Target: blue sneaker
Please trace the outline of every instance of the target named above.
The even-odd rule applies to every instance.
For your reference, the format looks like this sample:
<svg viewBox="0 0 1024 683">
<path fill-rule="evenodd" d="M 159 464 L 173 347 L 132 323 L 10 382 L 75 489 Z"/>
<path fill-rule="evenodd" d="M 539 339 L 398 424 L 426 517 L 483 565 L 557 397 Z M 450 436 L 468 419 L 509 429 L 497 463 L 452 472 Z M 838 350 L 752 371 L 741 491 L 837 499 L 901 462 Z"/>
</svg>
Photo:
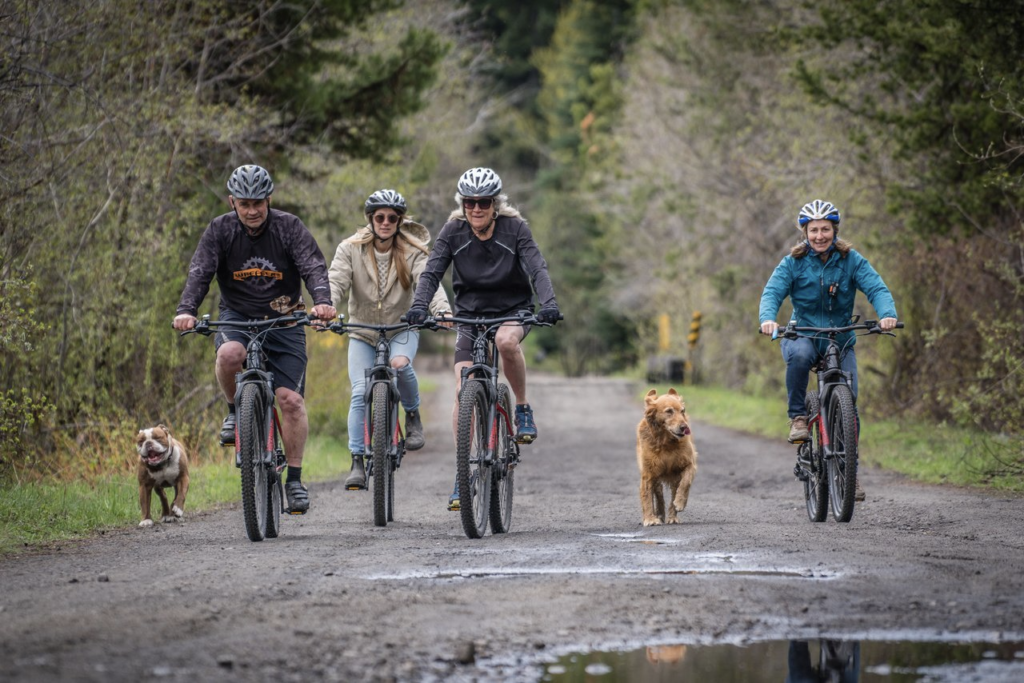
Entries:
<svg viewBox="0 0 1024 683">
<path fill-rule="evenodd" d="M 516 441 L 521 444 L 529 444 L 536 440 L 538 434 L 531 407 L 527 404 L 517 404 L 515 408 Z"/>
<path fill-rule="evenodd" d="M 460 511 L 460 496 L 459 492 L 458 481 L 456 480 L 453 492 L 450 497 L 448 503 L 447 509 L 450 511 Z"/>
</svg>

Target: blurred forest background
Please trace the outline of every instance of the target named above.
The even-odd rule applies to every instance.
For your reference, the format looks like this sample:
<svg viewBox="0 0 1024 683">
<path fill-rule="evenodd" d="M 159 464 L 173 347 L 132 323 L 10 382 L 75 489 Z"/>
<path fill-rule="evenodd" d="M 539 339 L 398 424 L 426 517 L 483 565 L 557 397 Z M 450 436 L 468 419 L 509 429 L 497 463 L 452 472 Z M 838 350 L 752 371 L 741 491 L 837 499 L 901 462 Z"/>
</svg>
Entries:
<svg viewBox="0 0 1024 683">
<path fill-rule="evenodd" d="M 456 178 L 469 166 L 492 165 L 529 221 L 546 256 L 566 322 L 534 340 L 565 373 L 643 373 L 647 358 L 659 352 L 658 317 L 670 316 L 669 353 L 691 360 L 702 381 L 757 394 L 782 395 L 783 367 L 777 346 L 755 334 L 760 289 L 797 237 L 795 214 L 805 201 L 825 197 L 843 210 L 841 234 L 869 258 L 890 285 L 907 328 L 894 340 L 868 339 L 858 347 L 866 413 L 972 426 L 987 433 L 1022 437 L 1024 417 L 1024 5 L 1015 0 L 429 0 L 72 0 L 0 0 L 0 456 L 8 469 L 53 473 L 93 445 L 162 420 L 194 435 L 219 423 L 211 344 L 194 337 L 179 339 L 170 327 L 191 254 L 210 219 L 227 210 L 224 182 L 235 165 L 259 162 L 276 178 L 274 205 L 303 217 L 329 260 L 338 242 L 362 224 L 362 200 L 381 186 L 400 189 L 414 216 L 437 233 L 452 208 Z M 313 430 L 344 422 L 336 407 L 320 404 Z M 703 312 L 701 337 L 694 352 L 686 342 L 692 311 Z M 1019 446 L 994 458 L 1019 471 L 1024 462 Z M 347 379 L 331 371 L 325 393 L 347 394 Z M 875 314 L 861 297 L 861 317 Z"/>
</svg>

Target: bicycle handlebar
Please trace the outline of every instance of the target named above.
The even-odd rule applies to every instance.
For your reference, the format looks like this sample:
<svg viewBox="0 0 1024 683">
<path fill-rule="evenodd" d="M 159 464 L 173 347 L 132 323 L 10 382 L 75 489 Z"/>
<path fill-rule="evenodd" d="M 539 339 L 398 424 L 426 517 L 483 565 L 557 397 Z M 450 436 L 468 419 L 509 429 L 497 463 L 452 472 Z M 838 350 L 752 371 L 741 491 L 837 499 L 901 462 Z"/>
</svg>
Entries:
<svg viewBox="0 0 1024 683">
<path fill-rule="evenodd" d="M 208 314 L 203 316 L 196 324 L 193 329 L 180 332 L 180 336 L 194 333 L 207 336 L 219 328 L 239 329 L 239 330 L 255 332 L 260 330 L 294 324 L 301 325 L 311 325 L 315 319 L 309 317 L 305 311 L 298 311 L 291 314 L 272 319 L 239 321 L 223 320 L 210 320 Z"/>
<path fill-rule="evenodd" d="M 488 318 L 480 317 L 476 318 L 460 317 L 449 315 L 438 317 L 428 317 L 422 325 L 436 331 L 444 323 L 450 323 L 480 327 L 488 327 L 509 322 L 541 326 L 553 326 L 554 322 L 546 322 L 539 320 L 533 312 L 523 310 L 511 316 Z M 560 313 L 557 320 L 564 320 L 564 316 Z"/>
<path fill-rule="evenodd" d="M 374 324 L 347 322 L 340 320 L 325 326 L 323 329 L 339 334 L 343 334 L 347 332 L 351 329 L 362 329 L 371 330 L 383 333 L 389 332 L 397 330 L 418 328 L 420 326 L 414 326 L 404 322 L 392 324 Z"/>
<path fill-rule="evenodd" d="M 855 323 L 847 326 L 829 327 L 796 326 L 791 323 L 785 326 L 780 326 L 772 336 L 773 340 L 780 336 L 790 339 L 796 339 L 801 332 L 826 335 L 839 334 L 860 330 L 865 330 L 869 334 L 892 334 L 891 332 L 883 331 L 876 320 L 868 320 L 861 323 Z M 900 321 L 895 324 L 895 329 L 901 329 L 905 327 L 904 322 Z M 757 333 L 761 333 L 760 326 Z"/>
</svg>

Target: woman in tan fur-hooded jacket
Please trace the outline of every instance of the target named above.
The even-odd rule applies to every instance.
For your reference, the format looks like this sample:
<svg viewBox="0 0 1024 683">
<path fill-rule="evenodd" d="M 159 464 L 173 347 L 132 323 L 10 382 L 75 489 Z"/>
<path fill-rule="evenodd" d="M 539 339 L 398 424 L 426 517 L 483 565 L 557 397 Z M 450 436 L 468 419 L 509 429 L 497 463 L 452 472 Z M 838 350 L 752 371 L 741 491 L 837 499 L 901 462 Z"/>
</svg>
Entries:
<svg viewBox="0 0 1024 683">
<path fill-rule="evenodd" d="M 396 190 L 384 189 L 373 193 L 365 202 L 365 213 L 369 223 L 338 246 L 328 274 L 333 302 L 348 302 L 348 322 L 369 324 L 396 324 L 410 306 L 418 280 L 426 265 L 430 235 L 425 226 L 407 219 L 405 199 Z M 352 454 L 352 469 L 345 487 L 354 490 L 366 488 L 364 456 L 365 370 L 374 364 L 376 333 L 368 330 L 354 330 L 349 334 L 348 367 L 352 390 L 348 423 L 349 448 Z M 401 402 L 406 414 L 406 450 L 418 450 L 424 446 L 423 428 L 419 412 L 418 382 L 413 366 L 419 339 L 418 330 L 396 332 L 391 339 L 391 366 L 397 370 Z M 450 312 L 447 296 L 441 287 L 430 302 L 430 313 L 436 316 Z"/>
</svg>

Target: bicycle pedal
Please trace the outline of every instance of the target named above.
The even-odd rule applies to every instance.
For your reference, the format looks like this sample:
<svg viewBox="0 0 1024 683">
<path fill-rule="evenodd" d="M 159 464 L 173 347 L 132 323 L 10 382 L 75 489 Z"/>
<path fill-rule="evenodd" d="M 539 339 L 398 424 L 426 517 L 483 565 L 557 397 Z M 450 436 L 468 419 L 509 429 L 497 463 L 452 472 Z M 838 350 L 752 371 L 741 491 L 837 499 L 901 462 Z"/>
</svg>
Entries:
<svg viewBox="0 0 1024 683">
<path fill-rule="evenodd" d="M 528 436 L 516 436 L 515 441 L 519 444 L 527 445 L 532 444 L 536 437 L 526 435 Z"/>
<path fill-rule="evenodd" d="M 352 491 L 356 491 L 367 490 L 367 486 L 348 486 L 347 485 L 346 490 Z"/>
</svg>

